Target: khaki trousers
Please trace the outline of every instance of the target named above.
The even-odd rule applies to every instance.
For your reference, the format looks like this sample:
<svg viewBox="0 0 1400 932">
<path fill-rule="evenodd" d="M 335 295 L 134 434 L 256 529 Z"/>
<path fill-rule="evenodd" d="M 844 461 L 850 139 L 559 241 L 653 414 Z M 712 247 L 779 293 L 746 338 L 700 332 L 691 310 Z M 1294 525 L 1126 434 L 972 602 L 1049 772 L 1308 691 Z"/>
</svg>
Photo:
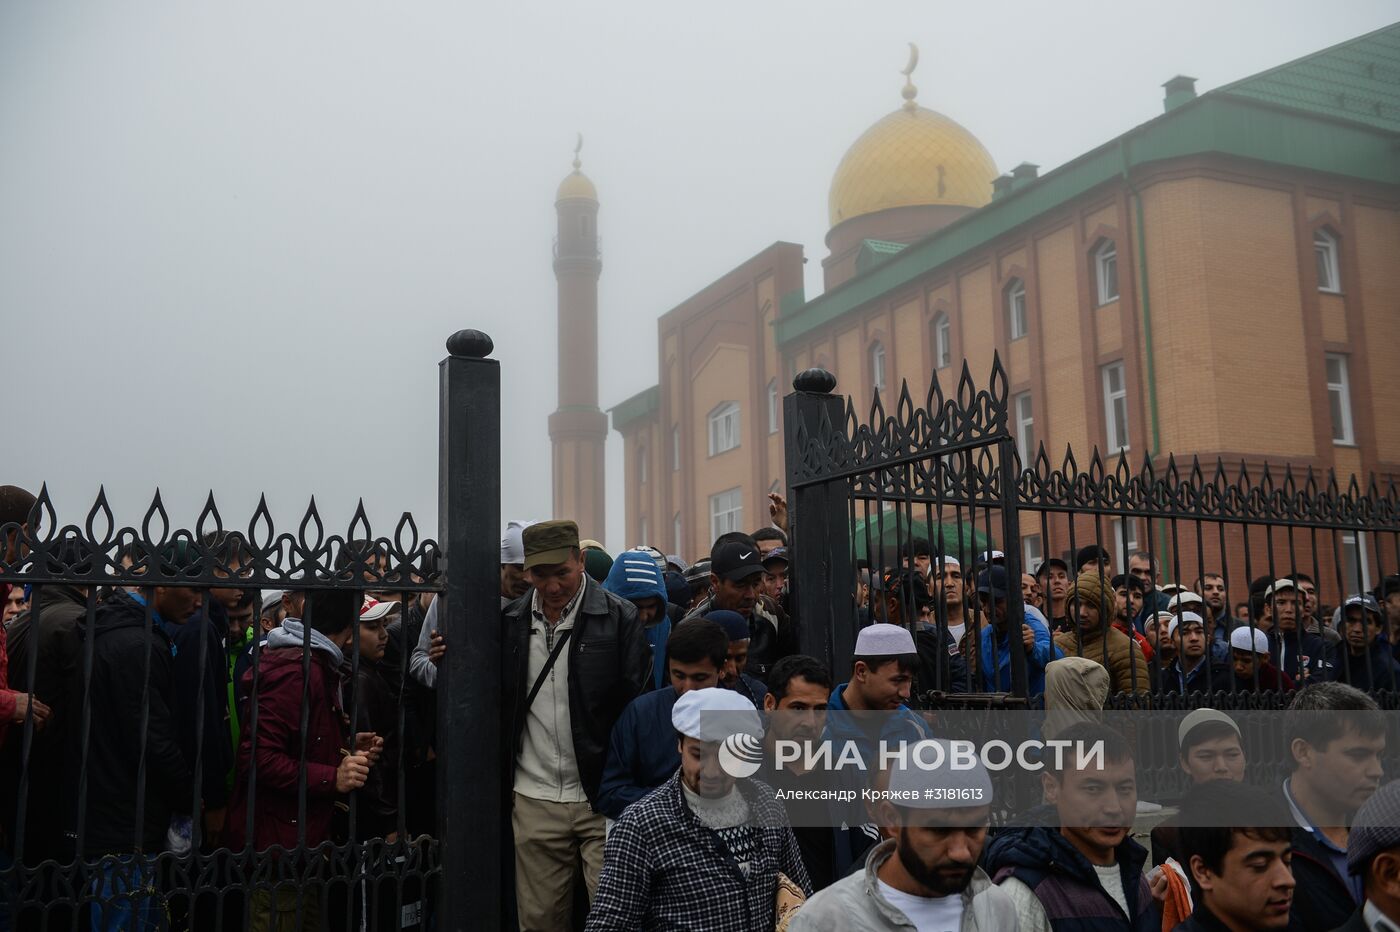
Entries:
<svg viewBox="0 0 1400 932">
<path fill-rule="evenodd" d="M 590 903 L 595 895 L 603 862 L 605 832 L 603 816 L 592 811 L 588 803 L 557 803 L 538 800 L 516 793 L 511 820 L 514 830 L 517 907 L 521 932 L 566 932 L 572 928 L 572 918 L 575 875 L 581 860 Z"/>
</svg>

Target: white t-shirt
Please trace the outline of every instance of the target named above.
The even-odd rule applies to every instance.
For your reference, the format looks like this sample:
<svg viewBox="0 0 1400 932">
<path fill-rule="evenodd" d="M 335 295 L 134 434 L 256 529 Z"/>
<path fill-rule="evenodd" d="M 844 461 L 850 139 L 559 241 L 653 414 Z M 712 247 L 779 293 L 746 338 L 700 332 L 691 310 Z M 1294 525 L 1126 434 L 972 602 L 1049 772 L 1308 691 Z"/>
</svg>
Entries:
<svg viewBox="0 0 1400 932">
<path fill-rule="evenodd" d="M 965 633 L 966 627 L 966 623 L 962 623 L 956 625 L 948 624 L 948 631 L 955 645 L 957 645 Z"/>
<path fill-rule="evenodd" d="M 1101 886 L 1104 890 L 1122 909 L 1125 915 L 1131 918 L 1122 881 L 1122 875 L 1119 867 L 1116 863 L 1108 866 L 1093 865 Z"/>
<path fill-rule="evenodd" d="M 906 916 L 919 932 L 959 932 L 962 924 L 963 902 L 960 894 L 934 898 L 919 897 L 901 891 L 877 879 L 880 896 Z"/>
</svg>

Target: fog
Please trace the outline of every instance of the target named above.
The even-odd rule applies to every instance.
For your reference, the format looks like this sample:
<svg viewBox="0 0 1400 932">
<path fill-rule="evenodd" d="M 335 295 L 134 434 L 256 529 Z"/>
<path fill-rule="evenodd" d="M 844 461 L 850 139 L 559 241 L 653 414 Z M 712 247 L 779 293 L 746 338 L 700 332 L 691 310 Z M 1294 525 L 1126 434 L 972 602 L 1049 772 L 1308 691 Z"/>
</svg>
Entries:
<svg viewBox="0 0 1400 932">
<path fill-rule="evenodd" d="M 600 405 L 606 409 L 657 381 L 656 318 L 775 239 L 806 246 L 808 297 L 819 293 L 828 182 L 845 149 L 867 126 L 899 105 L 908 41 L 920 45 L 919 103 L 950 115 L 982 139 L 1002 171 L 1027 160 L 1048 170 L 1161 113 L 1162 81 L 1193 74 L 1202 92 L 1387 24 L 1393 2 L 1069 3 L 445 3 L 8 3 L 0 4 L 0 321 L 4 321 L 2 483 L 49 487 L 63 520 L 80 520 L 103 485 L 121 521 L 137 521 L 158 486 L 176 524 L 192 523 L 212 488 L 228 526 L 245 526 L 262 491 L 280 528 L 295 527 L 313 493 L 330 530 L 345 528 L 360 497 L 380 535 L 411 509 L 424 533 L 437 533 L 437 368 L 448 334 L 468 326 L 491 334 L 502 373 L 502 517 L 547 518 L 551 509 L 547 417 L 555 406 L 554 194 L 583 132 L 583 168 L 599 188 L 603 267 L 600 289 Z M 621 437 L 608 436 L 608 545 L 624 546 Z"/>
</svg>

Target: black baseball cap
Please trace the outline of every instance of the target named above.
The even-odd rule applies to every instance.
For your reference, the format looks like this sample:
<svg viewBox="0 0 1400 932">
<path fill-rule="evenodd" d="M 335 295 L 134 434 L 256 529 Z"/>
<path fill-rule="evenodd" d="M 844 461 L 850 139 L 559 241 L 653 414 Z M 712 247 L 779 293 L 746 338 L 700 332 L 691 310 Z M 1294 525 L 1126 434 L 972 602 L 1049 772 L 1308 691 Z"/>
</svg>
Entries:
<svg viewBox="0 0 1400 932">
<path fill-rule="evenodd" d="M 1052 557 L 1043 561 L 1037 569 L 1034 575 L 1038 578 L 1043 575 L 1052 567 L 1057 567 L 1067 574 L 1070 572 L 1068 564 L 1062 559 Z"/>
<path fill-rule="evenodd" d="M 761 556 L 756 544 L 739 542 L 724 542 L 713 549 L 711 563 L 711 572 L 722 579 L 732 582 L 738 582 L 764 572 Z"/>
<path fill-rule="evenodd" d="M 989 594 L 995 598 L 1005 598 L 1008 593 L 1008 577 L 1005 567 L 997 565 L 992 565 L 977 575 L 977 592 Z"/>
</svg>

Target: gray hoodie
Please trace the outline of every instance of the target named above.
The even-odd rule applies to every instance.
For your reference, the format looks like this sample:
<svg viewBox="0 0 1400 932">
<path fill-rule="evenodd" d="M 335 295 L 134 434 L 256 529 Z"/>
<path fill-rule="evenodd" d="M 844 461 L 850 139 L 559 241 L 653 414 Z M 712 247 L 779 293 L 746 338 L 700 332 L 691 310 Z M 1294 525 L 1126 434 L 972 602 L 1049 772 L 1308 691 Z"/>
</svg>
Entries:
<svg viewBox="0 0 1400 932">
<path fill-rule="evenodd" d="M 796 912 L 789 926 L 789 932 L 884 932 L 888 930 L 915 930 L 913 923 L 880 894 L 877 879 L 878 868 L 895 852 L 895 841 L 886 840 L 870 852 L 863 872 L 851 875 L 818 892 Z M 1016 932 L 1018 925 L 1016 909 L 1010 897 L 992 882 L 981 868 L 977 868 L 968 887 L 962 894 L 964 908 L 960 932 Z"/>
</svg>

